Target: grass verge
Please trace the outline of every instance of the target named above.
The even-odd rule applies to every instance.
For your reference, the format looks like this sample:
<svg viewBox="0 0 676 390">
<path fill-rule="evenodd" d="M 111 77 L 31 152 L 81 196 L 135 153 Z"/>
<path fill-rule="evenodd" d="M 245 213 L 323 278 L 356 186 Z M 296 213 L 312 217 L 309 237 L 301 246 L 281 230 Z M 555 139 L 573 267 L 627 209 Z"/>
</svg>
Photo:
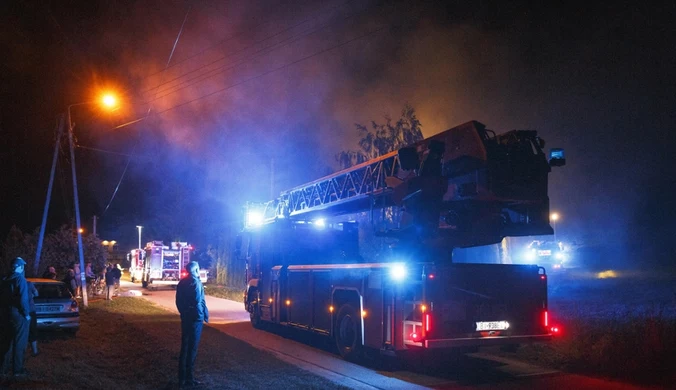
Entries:
<svg viewBox="0 0 676 390">
<path fill-rule="evenodd" d="M 601 315 L 591 313 L 588 306 L 580 305 L 575 309 L 566 310 L 564 320 L 556 323 L 562 325 L 562 335 L 555 337 L 549 344 L 535 344 L 523 346 L 513 356 L 538 364 L 570 372 L 607 377 L 645 385 L 672 386 L 676 381 L 676 324 L 676 319 L 670 314 L 673 310 L 668 307 L 653 309 L 638 307 L 634 310 L 627 309 Z"/>
<path fill-rule="evenodd" d="M 205 284 L 205 293 L 212 296 L 232 300 L 238 302 L 243 302 L 243 297 L 244 289 L 227 287 L 222 285 L 214 284 Z"/>
<path fill-rule="evenodd" d="M 41 353 L 36 357 L 26 357 L 26 367 L 30 373 L 30 380 L 11 384 L 12 388 L 45 389 L 95 388 L 100 389 L 168 389 L 177 388 L 177 358 L 180 348 L 180 322 L 178 316 L 162 309 L 143 299 L 121 297 L 111 302 L 101 301 L 91 301 L 88 309 L 82 313 L 80 332 L 74 337 L 58 332 L 42 334 L 39 344 Z M 312 389 L 317 388 L 342 388 L 327 380 L 279 360 L 267 353 L 209 327 L 204 327 L 196 364 L 196 376 L 205 383 L 201 388 L 217 389 L 270 388 L 284 387 Z"/>
</svg>

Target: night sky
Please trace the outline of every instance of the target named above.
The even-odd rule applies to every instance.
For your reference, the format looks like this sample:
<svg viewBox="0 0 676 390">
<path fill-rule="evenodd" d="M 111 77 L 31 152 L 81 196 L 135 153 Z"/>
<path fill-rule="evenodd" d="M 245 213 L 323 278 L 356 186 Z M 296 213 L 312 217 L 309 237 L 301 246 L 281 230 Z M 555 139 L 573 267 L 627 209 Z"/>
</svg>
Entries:
<svg viewBox="0 0 676 390">
<path fill-rule="evenodd" d="M 99 236 L 136 246 L 136 225 L 145 225 L 149 241 L 155 230 L 206 246 L 246 200 L 266 200 L 273 193 L 318 177 L 336 169 L 334 154 L 355 146 L 354 124 L 397 115 L 407 102 L 415 108 L 427 137 L 474 118 L 499 133 L 513 129 L 537 129 L 549 147 L 565 147 L 568 165 L 550 174 L 551 209 L 562 214 L 557 226 L 559 238 L 582 243 L 611 245 L 645 257 L 674 256 L 673 240 L 676 229 L 676 164 L 672 161 L 676 143 L 676 27 L 676 2 L 587 2 L 580 6 L 567 2 L 510 3 L 485 1 L 464 2 L 348 1 L 15 1 L 0 4 L 0 129 L 2 136 L 2 238 L 14 223 L 28 232 L 40 225 L 58 116 L 71 104 L 92 100 L 100 90 L 113 89 L 120 95 L 122 107 L 108 114 L 89 104 L 72 108 L 78 146 L 76 156 L 83 222 L 89 230 L 93 214 L 100 216 Z M 62 151 L 50 212 L 50 229 L 67 222 L 74 215 L 67 148 Z M 145 120 L 115 130 L 116 126 L 138 118 Z"/>
</svg>

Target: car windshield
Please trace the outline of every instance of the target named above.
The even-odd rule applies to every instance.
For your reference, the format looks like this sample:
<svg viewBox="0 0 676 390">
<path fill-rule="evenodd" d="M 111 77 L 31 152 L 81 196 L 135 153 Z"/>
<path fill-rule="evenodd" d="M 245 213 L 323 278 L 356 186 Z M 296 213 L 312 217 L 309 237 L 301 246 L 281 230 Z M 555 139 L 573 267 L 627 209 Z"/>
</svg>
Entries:
<svg viewBox="0 0 676 390">
<path fill-rule="evenodd" d="M 70 298 L 71 295 L 67 288 L 65 284 L 59 283 L 51 283 L 47 284 L 36 284 L 36 288 L 38 291 L 38 299 Z"/>
</svg>

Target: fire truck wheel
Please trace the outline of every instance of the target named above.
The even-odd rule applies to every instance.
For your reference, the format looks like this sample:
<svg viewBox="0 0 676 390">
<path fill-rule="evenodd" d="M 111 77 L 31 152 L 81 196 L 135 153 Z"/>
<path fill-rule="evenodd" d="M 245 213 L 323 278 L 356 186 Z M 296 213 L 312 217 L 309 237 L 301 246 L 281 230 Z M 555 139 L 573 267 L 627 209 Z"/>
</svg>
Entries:
<svg viewBox="0 0 676 390">
<path fill-rule="evenodd" d="M 260 308 L 255 297 L 258 297 L 258 294 L 256 290 L 250 290 L 249 295 L 248 301 L 249 306 L 248 310 L 250 314 L 250 321 L 253 327 L 257 329 L 263 329 L 263 324 L 260 313 Z"/>
<path fill-rule="evenodd" d="M 343 304 L 339 309 L 335 325 L 335 337 L 337 349 L 342 357 L 347 360 L 357 360 L 362 349 L 361 342 L 362 337 L 361 332 L 361 320 L 357 310 L 351 304 Z"/>
<path fill-rule="evenodd" d="M 131 282 L 134 283 L 136 282 L 135 276 L 134 278 L 133 275 L 131 278 Z"/>
<path fill-rule="evenodd" d="M 147 288 L 148 286 L 148 282 L 146 281 L 142 281 L 142 286 L 143 288 Z"/>
</svg>

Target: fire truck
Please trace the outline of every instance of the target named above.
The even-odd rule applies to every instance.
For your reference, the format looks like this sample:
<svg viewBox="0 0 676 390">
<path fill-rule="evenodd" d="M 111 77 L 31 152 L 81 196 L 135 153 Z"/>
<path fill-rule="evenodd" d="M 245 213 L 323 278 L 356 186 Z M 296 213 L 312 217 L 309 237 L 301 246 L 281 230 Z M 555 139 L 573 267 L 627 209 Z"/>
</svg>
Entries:
<svg viewBox="0 0 676 390">
<path fill-rule="evenodd" d="M 181 278 L 187 276 L 187 272 L 185 268 L 190 261 L 191 252 L 194 248 L 186 242 L 171 242 L 169 246 L 164 245 L 162 241 L 151 241 L 146 244 L 144 251 L 141 278 L 141 283 L 144 288 L 155 288 L 159 286 L 176 286 Z M 203 283 L 207 282 L 208 270 L 200 270 L 200 278 Z"/>
<path fill-rule="evenodd" d="M 246 263 L 246 288 L 243 299 L 253 327 L 276 324 L 324 335 L 333 339 L 340 354 L 347 359 L 356 359 L 367 349 L 380 351 L 382 355 L 399 356 L 446 349 L 471 350 L 490 345 L 515 345 L 549 340 L 556 328 L 551 325 L 547 299 L 547 270 L 537 265 L 453 263 L 453 249 L 495 244 L 505 237 L 554 234 L 549 222 L 548 176 L 552 167 L 565 165 L 563 149 L 552 149 L 549 158 L 544 151 L 544 142 L 534 130 L 513 130 L 499 135 L 473 120 L 407 147 L 281 193 L 279 197 L 264 203 L 246 205 L 244 227 L 235 242 L 235 255 Z M 366 253 L 362 245 L 368 240 L 376 250 Z"/>
<path fill-rule="evenodd" d="M 130 263 L 129 272 L 131 278 L 131 282 L 134 283 L 141 279 L 143 273 L 145 254 L 144 250 L 140 249 L 134 249 L 127 255 Z"/>
</svg>

